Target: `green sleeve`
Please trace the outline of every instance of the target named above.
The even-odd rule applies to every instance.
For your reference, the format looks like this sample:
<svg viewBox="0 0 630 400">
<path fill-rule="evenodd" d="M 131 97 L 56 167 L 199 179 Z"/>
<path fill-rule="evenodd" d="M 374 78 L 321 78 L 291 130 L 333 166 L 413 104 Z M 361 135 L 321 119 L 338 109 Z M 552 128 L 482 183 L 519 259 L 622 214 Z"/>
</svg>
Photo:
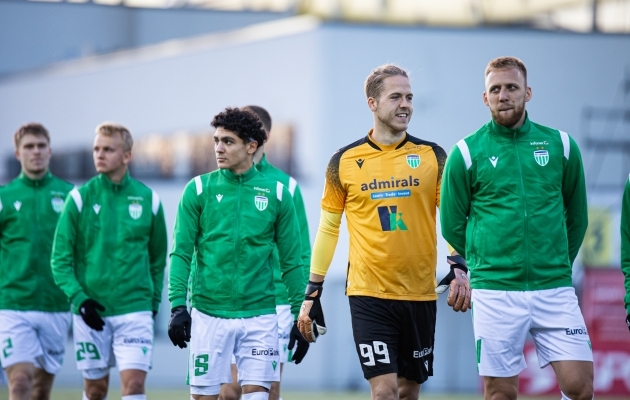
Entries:
<svg viewBox="0 0 630 400">
<path fill-rule="evenodd" d="M 279 254 L 280 268 L 282 279 L 287 289 L 292 314 L 297 318 L 302 302 L 304 295 L 306 284 L 303 280 L 304 276 L 303 270 L 308 268 L 302 267 L 301 254 L 301 245 L 299 241 L 295 239 L 295 232 L 299 231 L 298 221 L 293 201 L 280 201 L 280 210 L 275 225 L 275 239 Z M 290 199 L 291 195 L 286 188 L 282 185 L 282 199 Z"/>
<path fill-rule="evenodd" d="M 51 264 L 54 281 L 66 295 L 72 304 L 77 308 L 86 300 L 89 298 L 86 294 L 75 276 L 75 246 L 78 230 L 80 212 L 75 200 L 72 195 L 68 195 L 65 202 L 64 207 L 58 221 L 53 243 L 53 247 L 51 259 Z M 80 200 L 80 195 L 77 190 L 76 194 Z"/>
<path fill-rule="evenodd" d="M 443 173 L 441 186 L 440 201 L 440 218 L 442 234 L 446 241 L 461 255 L 465 258 L 466 240 L 466 233 L 467 219 L 470 213 L 471 200 L 472 196 L 471 191 L 470 175 L 462 155 L 458 146 L 454 146 L 447 158 Z"/>
<path fill-rule="evenodd" d="M 625 277 L 625 283 L 626 293 L 624 301 L 627 312 L 630 315 L 630 176 L 626 183 L 625 190 L 623 195 L 621 215 L 621 268 Z"/>
<path fill-rule="evenodd" d="M 167 240 L 166 226 L 162 204 L 160 203 L 158 211 L 153 220 L 149 247 L 150 265 L 154 291 L 153 296 L 152 305 L 154 313 L 158 311 L 162 293 L 164 278 L 164 272 L 166 264 Z"/>
<path fill-rule="evenodd" d="M 299 186 L 296 186 L 293 198 L 294 205 L 300 231 L 301 251 L 301 257 L 305 282 L 308 283 L 310 272 L 311 246 L 310 241 L 308 224 L 304 202 Z"/>
<path fill-rule="evenodd" d="M 198 202 L 198 197 L 194 181 L 191 181 L 186 187 L 179 204 L 174 227 L 172 249 L 170 255 L 170 261 L 168 295 L 172 308 L 179 306 L 186 305 L 188 283 L 190 275 L 192 255 L 194 251 L 199 229 L 199 219 L 201 211 Z"/>
<path fill-rule="evenodd" d="M 573 264 L 578 252 L 584 238 L 588 223 L 588 212 L 586 192 L 584 173 L 580 151 L 573 138 L 570 138 L 570 146 L 569 157 L 566 163 L 563 176 L 562 189 L 562 193 L 564 201 L 569 254 L 570 263 Z"/>
</svg>

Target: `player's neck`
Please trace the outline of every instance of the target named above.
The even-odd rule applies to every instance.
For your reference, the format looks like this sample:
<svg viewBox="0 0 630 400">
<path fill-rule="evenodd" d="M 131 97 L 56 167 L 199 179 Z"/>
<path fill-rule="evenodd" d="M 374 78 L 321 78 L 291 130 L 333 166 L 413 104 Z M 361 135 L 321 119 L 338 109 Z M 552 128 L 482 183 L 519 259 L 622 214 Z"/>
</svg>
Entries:
<svg viewBox="0 0 630 400">
<path fill-rule="evenodd" d="M 394 131 L 388 127 L 380 126 L 376 123 L 371 135 L 372 139 L 377 142 L 382 144 L 389 145 L 394 144 L 399 142 L 403 139 L 406 134 L 406 131 Z"/>
<path fill-rule="evenodd" d="M 123 166 L 125 167 L 110 172 L 105 174 L 110 181 L 115 184 L 120 184 L 124 178 L 127 172 L 127 166 Z"/>
<path fill-rule="evenodd" d="M 25 169 L 22 169 L 22 173 L 28 178 L 31 180 L 35 181 L 40 180 L 45 177 L 48 172 L 47 168 L 42 171 L 34 172 L 29 171 Z"/>
</svg>

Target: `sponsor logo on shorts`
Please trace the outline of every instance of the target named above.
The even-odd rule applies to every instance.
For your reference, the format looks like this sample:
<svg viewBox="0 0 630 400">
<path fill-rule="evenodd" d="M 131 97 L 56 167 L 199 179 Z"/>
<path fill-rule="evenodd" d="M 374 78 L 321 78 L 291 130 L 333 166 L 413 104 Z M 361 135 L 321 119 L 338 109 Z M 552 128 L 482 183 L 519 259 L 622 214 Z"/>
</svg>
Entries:
<svg viewBox="0 0 630 400">
<path fill-rule="evenodd" d="M 581 327 L 579 328 L 567 328 L 565 329 L 566 335 L 570 336 L 575 335 L 588 335 L 588 333 L 586 327 Z"/>
<path fill-rule="evenodd" d="M 278 338 L 281 339 L 289 339 L 290 337 L 291 336 L 287 333 L 283 333 L 279 332 L 278 334 Z"/>
<path fill-rule="evenodd" d="M 143 338 L 139 338 L 125 337 L 123 341 L 124 344 L 136 344 L 151 345 L 152 343 L 153 342 L 149 339 Z"/>
<path fill-rule="evenodd" d="M 421 358 L 426 356 L 432 353 L 433 350 L 432 347 L 428 347 L 430 348 L 423 348 L 422 350 L 418 351 L 417 350 L 413 352 L 413 357 L 416 358 Z"/>
<path fill-rule="evenodd" d="M 54 357 L 63 356 L 65 350 L 55 350 L 49 349 L 45 352 L 47 352 L 47 354 Z"/>
<path fill-rule="evenodd" d="M 252 348 L 252 355 L 254 356 L 267 355 L 275 356 L 279 356 L 279 351 L 280 350 L 271 348 L 265 349 L 258 349 L 254 348 L 253 350 Z"/>
</svg>

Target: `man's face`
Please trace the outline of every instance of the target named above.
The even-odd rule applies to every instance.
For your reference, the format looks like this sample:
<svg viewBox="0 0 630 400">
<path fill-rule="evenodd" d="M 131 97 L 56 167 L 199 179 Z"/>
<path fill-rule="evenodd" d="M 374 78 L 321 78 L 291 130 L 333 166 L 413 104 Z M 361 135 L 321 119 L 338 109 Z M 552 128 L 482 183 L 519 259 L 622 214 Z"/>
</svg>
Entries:
<svg viewBox="0 0 630 400">
<path fill-rule="evenodd" d="M 124 141 L 121 134 L 116 133 L 110 136 L 108 136 L 99 134 L 95 136 L 93 151 L 93 157 L 96 170 L 99 173 L 108 174 L 123 170 L 125 169 L 131 158 L 131 151 L 124 151 Z"/>
<path fill-rule="evenodd" d="M 26 134 L 21 139 L 18 147 L 15 151 L 16 158 L 20 161 L 22 170 L 30 174 L 37 175 L 43 173 L 48 169 L 52 152 L 48 141 L 44 136 L 31 134 Z"/>
<path fill-rule="evenodd" d="M 484 102 L 490 109 L 492 117 L 497 124 L 507 127 L 511 127 L 517 124 L 522 118 L 525 111 L 525 103 L 531 99 L 531 88 L 527 87 L 524 77 L 519 69 L 515 68 L 492 70 L 487 76 L 485 80 L 485 90 L 483 94 L 483 98 Z"/>
<path fill-rule="evenodd" d="M 412 99 L 413 95 L 411 91 L 410 83 L 407 77 L 397 75 L 388 77 L 383 80 L 383 88 L 378 99 L 368 98 L 368 104 L 380 122 L 387 127 L 394 133 L 402 132 L 407 130 L 413 111 Z"/>
<path fill-rule="evenodd" d="M 215 153 L 218 167 L 222 169 L 228 169 L 234 172 L 240 173 L 245 171 L 251 167 L 252 161 L 252 157 L 257 148 L 257 141 L 245 143 L 235 132 L 228 130 L 223 127 L 218 127 L 215 132 L 214 136 L 215 146 Z"/>
</svg>

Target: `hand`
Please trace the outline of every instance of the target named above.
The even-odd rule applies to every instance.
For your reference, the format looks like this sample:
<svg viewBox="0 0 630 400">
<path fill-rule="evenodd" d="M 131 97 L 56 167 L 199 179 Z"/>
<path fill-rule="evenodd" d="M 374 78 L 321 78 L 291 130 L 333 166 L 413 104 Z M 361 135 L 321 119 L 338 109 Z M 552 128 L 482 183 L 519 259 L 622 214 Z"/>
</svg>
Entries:
<svg viewBox="0 0 630 400">
<path fill-rule="evenodd" d="M 86 325 L 93 329 L 97 331 L 102 331 L 105 324 L 104 320 L 102 318 L 98 313 L 98 311 L 105 312 L 105 307 L 96 301 L 92 299 L 87 299 L 81 304 L 79 308 L 79 312 L 82 318 Z"/>
<path fill-rule="evenodd" d="M 455 256 L 448 256 L 447 260 L 450 265 L 451 270 L 439 283 L 435 290 L 438 294 L 443 293 L 449 285 L 450 287 L 449 295 L 447 300 L 447 304 L 452 307 L 454 311 L 460 311 L 465 312 L 470 308 L 471 294 L 469 281 L 467 275 L 468 269 L 465 261 L 462 256 L 457 255 Z"/>
<path fill-rule="evenodd" d="M 327 331 L 325 323 L 323 311 L 321 306 L 320 299 L 322 292 L 322 288 L 323 282 L 315 282 L 309 281 L 305 293 L 305 299 L 301 307 L 298 319 L 298 326 L 299 330 L 305 339 L 309 342 L 315 342 L 319 334 L 324 335 Z"/>
<path fill-rule="evenodd" d="M 152 311 L 152 317 L 154 320 L 156 316 L 158 312 L 159 311 L 154 311 L 156 310 Z"/>
<path fill-rule="evenodd" d="M 626 318 L 626 322 L 629 329 L 630 331 L 630 314 L 628 314 Z"/>
<path fill-rule="evenodd" d="M 181 348 L 187 348 L 186 342 L 189 342 L 191 338 L 191 318 L 186 306 L 177 306 L 171 310 L 171 315 L 168 328 L 168 335 L 174 346 L 178 346 Z"/>
<path fill-rule="evenodd" d="M 309 342 L 305 339 L 298 328 L 297 321 L 295 321 L 290 333 L 290 340 L 288 346 L 289 351 L 293 349 L 297 343 L 297 347 L 293 354 L 292 359 L 296 365 L 300 363 L 305 356 L 310 346 Z"/>
</svg>

